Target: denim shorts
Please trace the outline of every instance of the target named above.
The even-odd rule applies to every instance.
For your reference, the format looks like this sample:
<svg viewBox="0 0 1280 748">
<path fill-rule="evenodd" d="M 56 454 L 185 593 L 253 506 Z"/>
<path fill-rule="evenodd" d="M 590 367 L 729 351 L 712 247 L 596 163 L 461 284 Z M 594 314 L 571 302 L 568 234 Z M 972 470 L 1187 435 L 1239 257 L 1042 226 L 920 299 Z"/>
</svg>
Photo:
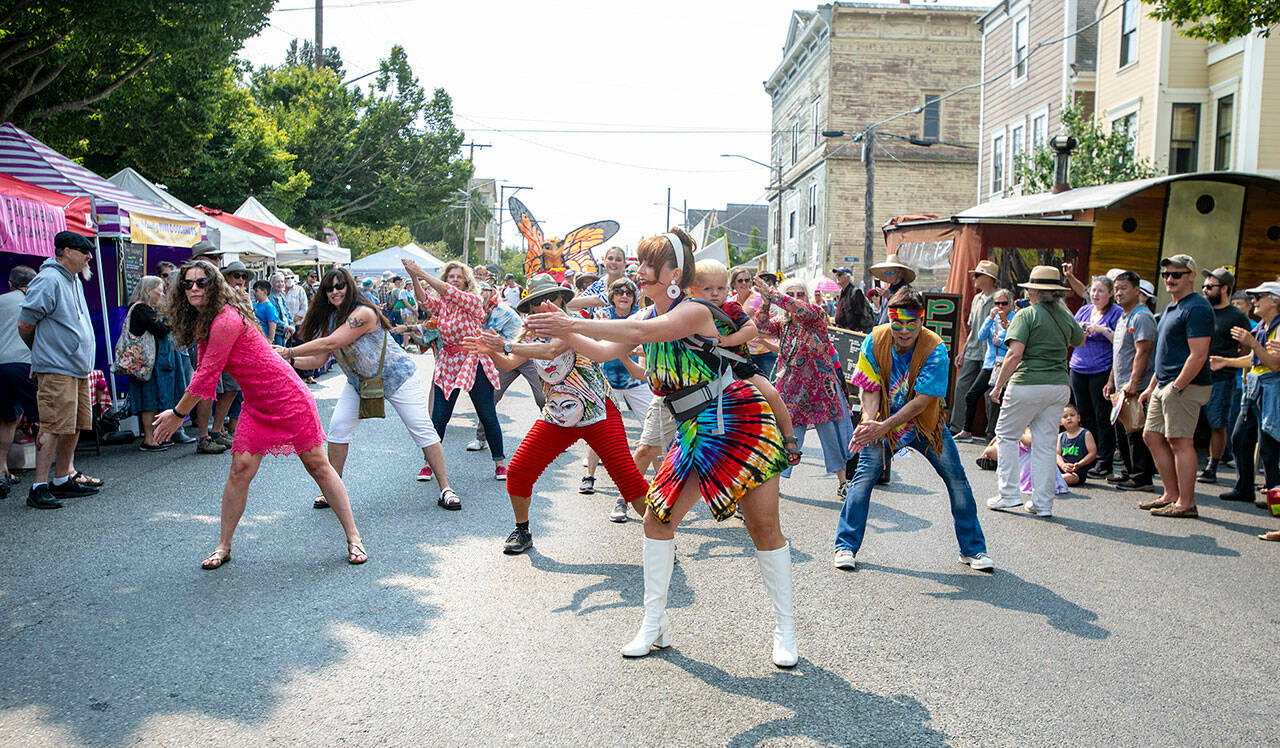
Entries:
<svg viewBox="0 0 1280 748">
<path fill-rule="evenodd" d="M 1229 419 L 1233 401 L 1236 397 L 1238 386 L 1238 376 L 1231 377 L 1213 382 L 1212 389 L 1208 403 L 1204 406 L 1204 413 L 1210 428 L 1216 429 L 1226 428 L 1230 426 Z"/>
</svg>

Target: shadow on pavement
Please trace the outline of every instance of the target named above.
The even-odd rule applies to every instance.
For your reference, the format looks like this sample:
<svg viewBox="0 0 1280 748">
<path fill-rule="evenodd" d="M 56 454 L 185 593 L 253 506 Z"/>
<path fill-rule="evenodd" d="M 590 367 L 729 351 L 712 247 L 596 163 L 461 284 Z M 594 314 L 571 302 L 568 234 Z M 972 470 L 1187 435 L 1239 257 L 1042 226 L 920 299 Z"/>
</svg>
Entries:
<svg viewBox="0 0 1280 748">
<path fill-rule="evenodd" d="M 1059 516 L 1055 518 L 1055 524 L 1071 532 L 1076 532 L 1111 541 L 1126 543 L 1131 545 L 1187 552 L 1212 556 L 1238 557 L 1240 553 L 1232 549 L 1222 547 L 1215 538 L 1206 535 L 1196 534 L 1183 537 L 1156 533 L 1138 529 Z"/>
<path fill-rule="evenodd" d="M 712 665 L 688 658 L 675 649 L 667 649 L 653 655 L 673 664 L 720 691 L 778 705 L 793 712 L 792 716 L 767 721 L 748 728 L 727 741 L 729 746 L 755 746 L 778 739 L 790 742 L 803 737 L 822 745 L 877 745 L 946 746 L 947 735 L 928 726 L 931 715 L 919 701 L 907 695 L 887 697 L 855 689 L 847 680 L 804 659 L 791 671 L 776 671 L 767 676 L 754 678 L 734 676 Z M 752 711 L 744 709 L 733 714 L 732 719 L 749 719 Z"/>
<path fill-rule="evenodd" d="M 532 548 L 523 555 L 529 556 L 532 567 L 543 572 L 604 578 L 575 591 L 569 603 L 552 612 L 572 611 L 579 615 L 585 615 L 607 609 L 623 607 L 643 607 L 643 575 L 640 563 L 628 564 L 592 563 L 570 564 L 557 561 Z M 693 591 L 687 586 L 685 574 L 677 557 L 668 592 L 668 609 L 686 607 L 693 602 Z M 586 605 L 592 595 L 604 592 L 614 592 L 623 599 L 600 604 Z"/>
<path fill-rule="evenodd" d="M 1063 598 L 1044 586 L 1025 581 L 1009 571 L 998 569 L 991 575 L 970 572 L 957 574 L 903 569 L 868 563 L 859 564 L 860 570 L 871 570 L 928 580 L 956 588 L 950 592 L 924 592 L 931 597 L 952 600 L 973 600 L 1008 610 L 1044 616 L 1051 627 L 1079 637 L 1090 639 L 1103 639 L 1110 636 L 1110 631 L 1093 623 L 1099 618 L 1096 614 Z"/>
</svg>

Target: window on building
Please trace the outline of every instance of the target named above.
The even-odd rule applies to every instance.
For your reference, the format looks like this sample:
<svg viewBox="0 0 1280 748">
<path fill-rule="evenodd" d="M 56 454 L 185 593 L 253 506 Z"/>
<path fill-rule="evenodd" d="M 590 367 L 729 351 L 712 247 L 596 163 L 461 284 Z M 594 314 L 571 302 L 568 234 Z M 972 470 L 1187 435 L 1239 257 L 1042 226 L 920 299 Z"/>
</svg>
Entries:
<svg viewBox="0 0 1280 748">
<path fill-rule="evenodd" d="M 1028 49 L 1029 16 L 1025 14 L 1015 21 L 1012 42 L 1013 61 L 1015 65 L 1013 80 L 1015 82 L 1023 80 L 1027 77 L 1028 69 L 1027 53 Z"/>
<path fill-rule="evenodd" d="M 1000 193 L 1004 191 L 1005 149 L 1005 137 L 1001 135 L 994 138 L 992 142 L 992 174 L 991 189 L 992 193 Z"/>
<path fill-rule="evenodd" d="M 940 102 L 937 96 L 926 95 L 923 112 L 923 139 L 929 141 L 937 141 L 940 137 Z"/>
<path fill-rule="evenodd" d="M 1232 134 L 1234 115 L 1234 95 L 1228 95 L 1217 99 L 1215 139 L 1214 170 L 1230 170 L 1232 165 Z"/>
<path fill-rule="evenodd" d="M 1126 138 L 1128 142 L 1129 157 L 1133 157 L 1136 138 L 1137 113 L 1134 112 L 1115 119 L 1112 123 L 1112 133 L 1122 133 Z"/>
<path fill-rule="evenodd" d="M 1033 150 L 1045 145 L 1047 141 L 1047 114 L 1039 114 L 1032 118 L 1032 128 L 1031 133 L 1032 141 L 1031 145 Z"/>
<path fill-rule="evenodd" d="M 797 216 L 795 211 L 790 211 L 788 219 L 788 239 L 794 239 L 796 234 L 796 220 Z"/>
<path fill-rule="evenodd" d="M 1011 128 L 1010 133 L 1010 171 L 1011 173 L 1010 184 L 1017 184 L 1017 171 L 1021 158 L 1025 152 L 1025 127 L 1022 123 Z"/>
<path fill-rule="evenodd" d="M 1140 0 L 1123 0 L 1120 36 L 1119 55 L 1119 67 L 1123 67 L 1137 60 L 1137 37 L 1138 19 L 1140 11 Z"/>
<path fill-rule="evenodd" d="M 798 152 L 799 134 L 800 130 L 798 121 L 792 123 L 791 132 L 791 164 L 794 165 L 798 159 Z"/>
<path fill-rule="evenodd" d="M 1175 103 L 1172 107 L 1172 115 L 1169 157 L 1169 174 L 1191 173 L 1198 169 L 1198 151 L 1199 125 L 1201 104 L 1183 104 Z"/>
<path fill-rule="evenodd" d="M 816 217 L 818 198 L 818 190 L 816 182 L 810 184 L 808 188 L 808 198 L 807 225 L 811 227 L 816 224 Z"/>
<path fill-rule="evenodd" d="M 816 99 L 811 102 L 810 109 L 810 120 L 812 127 L 812 145 L 817 148 L 821 143 L 821 135 L 822 129 L 820 119 L 820 100 Z"/>
</svg>

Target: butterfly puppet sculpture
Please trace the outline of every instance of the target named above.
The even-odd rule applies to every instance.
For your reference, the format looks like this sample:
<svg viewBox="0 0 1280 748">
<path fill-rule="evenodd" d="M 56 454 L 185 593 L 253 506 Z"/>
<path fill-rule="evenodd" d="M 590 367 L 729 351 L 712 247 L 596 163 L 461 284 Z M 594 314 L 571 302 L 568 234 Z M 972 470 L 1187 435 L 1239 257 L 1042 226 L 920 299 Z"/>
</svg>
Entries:
<svg viewBox="0 0 1280 748">
<path fill-rule="evenodd" d="M 559 282 L 564 280 L 566 270 L 573 270 L 576 274 L 589 273 L 598 273 L 598 267 L 591 250 L 609 240 L 619 229 L 619 224 L 612 220 L 596 221 L 582 226 L 570 232 L 562 239 L 544 237 L 541 227 L 527 207 L 514 195 L 508 199 L 508 207 L 518 229 L 525 238 L 527 247 L 524 268 L 526 279 L 537 273 L 549 273 Z"/>
</svg>

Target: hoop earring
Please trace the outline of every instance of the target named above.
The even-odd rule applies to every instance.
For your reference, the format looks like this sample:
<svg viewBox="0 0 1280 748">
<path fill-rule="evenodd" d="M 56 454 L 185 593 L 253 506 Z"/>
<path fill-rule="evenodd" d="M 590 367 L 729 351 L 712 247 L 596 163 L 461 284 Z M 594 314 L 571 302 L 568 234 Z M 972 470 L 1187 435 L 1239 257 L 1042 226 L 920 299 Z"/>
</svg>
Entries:
<svg viewBox="0 0 1280 748">
<path fill-rule="evenodd" d="M 669 298 L 673 300 L 680 296 L 681 290 L 677 282 L 673 280 L 666 289 L 666 293 Z"/>
</svg>

